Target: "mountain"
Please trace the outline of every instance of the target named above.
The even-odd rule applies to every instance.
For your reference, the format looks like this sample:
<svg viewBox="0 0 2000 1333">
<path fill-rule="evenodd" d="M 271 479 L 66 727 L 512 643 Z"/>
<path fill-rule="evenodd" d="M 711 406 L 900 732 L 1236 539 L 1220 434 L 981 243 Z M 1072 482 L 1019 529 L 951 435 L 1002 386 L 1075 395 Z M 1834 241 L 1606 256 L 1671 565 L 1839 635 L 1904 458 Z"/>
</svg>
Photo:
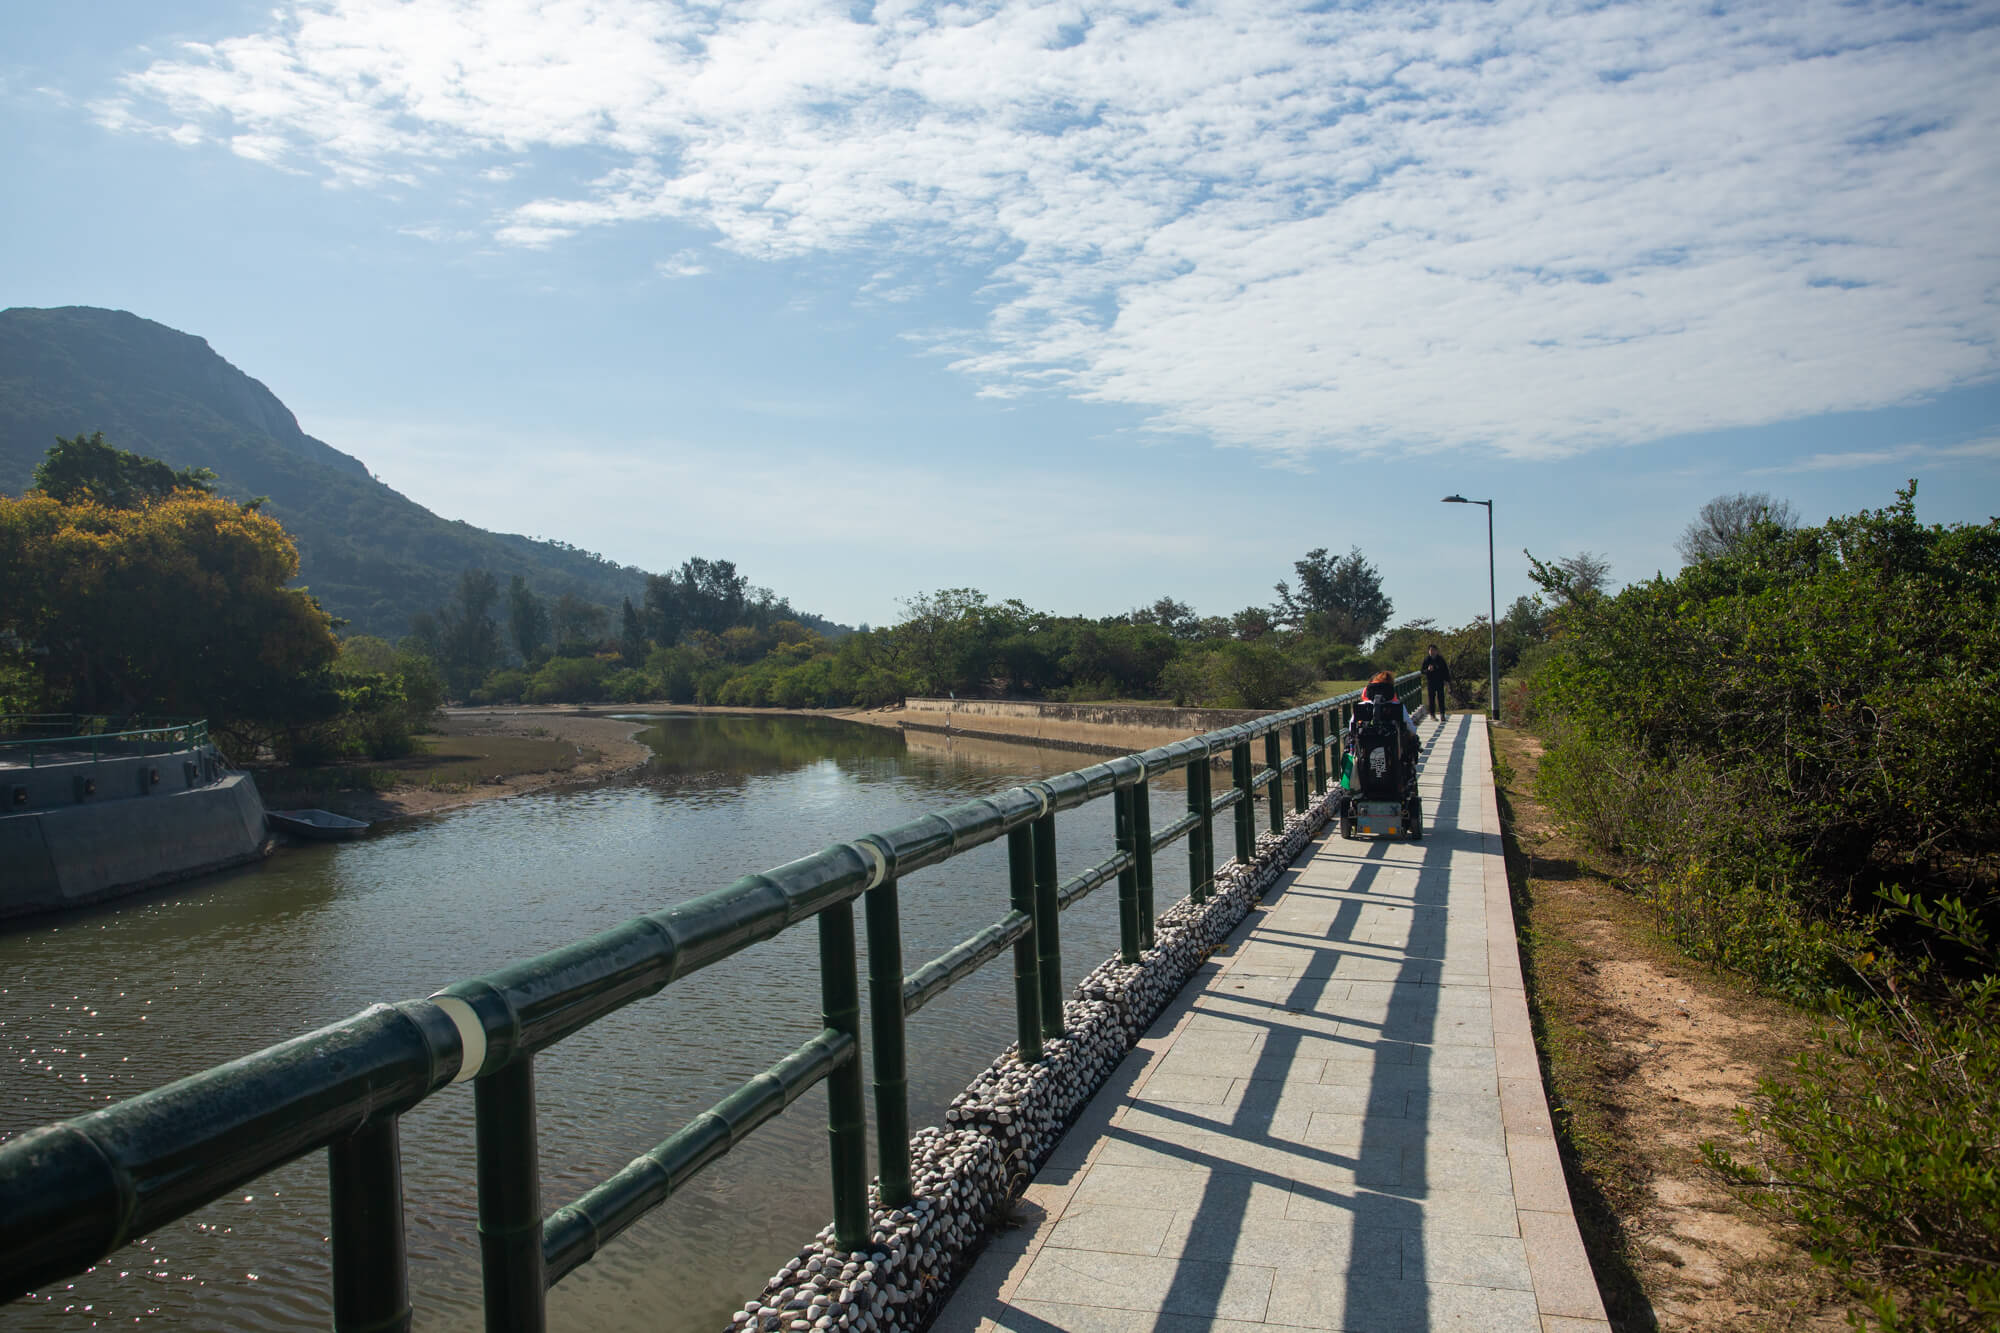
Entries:
<svg viewBox="0 0 2000 1333">
<path fill-rule="evenodd" d="M 564 545 L 492 532 L 440 517 L 373 478 L 363 462 L 303 433 L 291 411 L 263 385 L 216 354 L 205 340 L 119 310 L 67 307 L 0 310 L 0 492 L 20 494 L 56 437 L 100 432 L 118 448 L 162 459 L 177 468 L 208 467 L 218 475 L 218 491 L 240 500 L 259 495 L 299 545 L 302 582 L 329 612 L 350 622 L 345 631 L 400 638 L 416 612 L 434 610 L 451 596 L 463 569 L 487 568 L 503 583 L 518 573 L 546 600 L 569 592 L 616 610 L 623 598 L 641 602 L 646 574 Z"/>
</svg>

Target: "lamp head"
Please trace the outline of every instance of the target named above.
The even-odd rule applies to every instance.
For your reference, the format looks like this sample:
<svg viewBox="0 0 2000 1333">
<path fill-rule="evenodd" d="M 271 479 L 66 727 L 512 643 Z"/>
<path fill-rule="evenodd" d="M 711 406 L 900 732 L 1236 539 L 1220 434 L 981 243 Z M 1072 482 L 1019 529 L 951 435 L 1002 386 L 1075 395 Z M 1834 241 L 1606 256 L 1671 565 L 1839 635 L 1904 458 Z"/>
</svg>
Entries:
<svg viewBox="0 0 2000 1333">
<path fill-rule="evenodd" d="M 1451 503 L 1472 503 L 1461 495 L 1455 494 L 1443 498 L 1442 502 Z"/>
</svg>

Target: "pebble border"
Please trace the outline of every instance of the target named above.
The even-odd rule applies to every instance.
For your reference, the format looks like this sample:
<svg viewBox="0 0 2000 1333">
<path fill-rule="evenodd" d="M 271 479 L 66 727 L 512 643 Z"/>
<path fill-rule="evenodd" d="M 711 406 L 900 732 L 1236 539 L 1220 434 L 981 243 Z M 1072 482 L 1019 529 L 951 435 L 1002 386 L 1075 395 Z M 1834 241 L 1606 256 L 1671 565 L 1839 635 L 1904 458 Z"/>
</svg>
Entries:
<svg viewBox="0 0 2000 1333">
<path fill-rule="evenodd" d="M 949 1104 L 943 1126 L 920 1129 L 911 1138 L 913 1198 L 907 1205 L 885 1210 L 872 1184 L 870 1247 L 853 1252 L 836 1249 L 830 1224 L 731 1318 L 730 1333 L 759 1333 L 854 1330 L 858 1333 L 914 1333 L 926 1325 L 988 1239 L 1007 1203 L 1031 1180 L 1069 1126 L 1146 1029 L 1332 816 L 1340 791 L 1336 785 L 1301 814 L 1288 814 L 1283 834 L 1260 833 L 1251 865 L 1232 861 L 1217 870 L 1214 893 L 1200 904 L 1183 898 L 1156 920 L 1155 945 L 1130 966 L 1112 957 L 1082 978 L 1064 1007 L 1066 1036 L 1044 1041 L 1044 1058 L 1032 1067 L 1018 1062 L 1013 1044 Z"/>
</svg>

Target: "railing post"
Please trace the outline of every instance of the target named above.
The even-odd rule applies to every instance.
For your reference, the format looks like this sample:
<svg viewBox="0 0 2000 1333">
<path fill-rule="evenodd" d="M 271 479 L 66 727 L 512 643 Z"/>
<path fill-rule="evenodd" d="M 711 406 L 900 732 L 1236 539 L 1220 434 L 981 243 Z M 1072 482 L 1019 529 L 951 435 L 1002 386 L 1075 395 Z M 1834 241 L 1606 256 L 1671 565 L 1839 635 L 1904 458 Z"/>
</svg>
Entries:
<svg viewBox="0 0 2000 1333">
<path fill-rule="evenodd" d="M 1138 942 L 1141 949 L 1150 949 L 1154 943 L 1154 921 L 1155 913 L 1149 780 L 1143 777 L 1132 789 L 1137 891 Z"/>
<path fill-rule="evenodd" d="M 1060 940 L 1060 907 L 1054 813 L 1040 816 L 1032 825 L 1036 930 L 1038 945 L 1038 968 L 1041 1032 L 1046 1039 L 1064 1035 L 1064 994 Z"/>
<path fill-rule="evenodd" d="M 1284 824 L 1283 778 L 1280 768 L 1282 760 L 1280 735 L 1275 727 L 1264 734 L 1264 746 L 1266 766 L 1271 772 L 1268 791 L 1268 820 L 1271 834 L 1278 835 L 1282 833 Z"/>
<path fill-rule="evenodd" d="M 1235 817 L 1234 826 L 1236 860 L 1245 867 L 1253 863 L 1255 848 L 1254 797 L 1250 745 L 1246 741 L 1232 746 L 1232 770 L 1233 784 L 1240 797 L 1234 808 Z"/>
<path fill-rule="evenodd" d="M 1200 765 L 1200 781 L 1202 812 L 1200 829 L 1202 848 L 1202 882 L 1204 886 L 1204 898 L 1212 895 L 1216 871 L 1215 842 L 1213 824 L 1213 769 L 1205 756 Z"/>
<path fill-rule="evenodd" d="M 911 1192 L 908 1095 L 902 958 L 897 881 L 891 877 L 865 893 L 864 906 L 868 950 L 872 1051 L 881 1200 L 885 1207 L 898 1207 L 910 1201 Z"/>
<path fill-rule="evenodd" d="M 347 1138 L 335 1140 L 328 1146 L 333 1274 L 333 1326 L 336 1333 L 408 1333 L 413 1318 L 408 1293 L 402 1185 L 397 1118 L 391 1116 L 369 1121 Z"/>
<path fill-rule="evenodd" d="M 1137 870 L 1135 802 L 1131 786 L 1114 790 L 1113 797 L 1116 849 L 1127 854 L 1127 864 L 1118 873 L 1118 905 L 1121 961 L 1128 965 L 1140 962 L 1140 937 Z"/>
<path fill-rule="evenodd" d="M 1306 724 L 1302 721 L 1292 724 L 1291 731 L 1293 757 L 1299 761 L 1294 773 L 1293 790 L 1293 813 L 1303 814 L 1307 808 L 1309 778 L 1307 753 Z"/>
<path fill-rule="evenodd" d="M 474 1082 L 475 1097 L 478 1216 L 487 1333 L 543 1333 L 546 1327 L 545 1302 L 546 1286 L 542 1238 L 532 1056 L 524 1055 Z"/>
<path fill-rule="evenodd" d="M 1339 705 L 1338 714 L 1339 725 L 1338 738 L 1338 747 L 1335 753 L 1337 761 L 1335 768 L 1336 778 L 1345 773 L 1347 754 L 1346 746 L 1351 722 L 1351 704 Z"/>
<path fill-rule="evenodd" d="M 1035 1063 L 1042 1058 L 1038 948 L 1038 929 L 1033 929 L 1014 943 L 1016 1016 L 1018 1059 L 1024 1063 Z M 1011 830 L 1008 835 L 1011 909 L 1029 917 L 1032 922 L 1036 917 L 1033 839 L 1031 829 L 1025 826 Z"/>
<path fill-rule="evenodd" d="M 1326 716 L 1325 712 L 1316 712 L 1312 719 L 1312 742 L 1315 752 L 1313 757 L 1314 795 L 1321 796 L 1325 794 L 1328 784 L 1328 769 L 1325 745 L 1327 738 Z"/>
<path fill-rule="evenodd" d="M 1191 901 L 1198 903 L 1207 899 L 1210 876 L 1205 870 L 1204 855 L 1205 841 L 1211 818 L 1203 781 L 1208 765 L 1207 756 L 1188 762 L 1186 767 L 1187 807 L 1189 813 L 1198 817 L 1198 822 L 1190 831 L 1187 841 L 1189 896 Z"/>
<path fill-rule="evenodd" d="M 836 1246 L 849 1252 L 864 1249 L 869 1239 L 864 1098 L 859 1025 L 859 996 L 852 903 L 843 902 L 819 912 L 819 945 L 824 1026 L 853 1039 L 852 1058 L 831 1071 L 827 1079 L 828 1129 Z"/>
</svg>

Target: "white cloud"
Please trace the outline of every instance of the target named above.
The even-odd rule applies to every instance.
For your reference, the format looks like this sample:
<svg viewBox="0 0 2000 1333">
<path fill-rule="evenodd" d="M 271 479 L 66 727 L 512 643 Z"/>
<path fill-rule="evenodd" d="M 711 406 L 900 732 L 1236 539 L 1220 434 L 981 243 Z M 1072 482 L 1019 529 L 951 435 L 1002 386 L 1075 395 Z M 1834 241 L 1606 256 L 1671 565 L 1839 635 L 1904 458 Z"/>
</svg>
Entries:
<svg viewBox="0 0 2000 1333">
<path fill-rule="evenodd" d="M 709 228 L 723 248 L 764 261 L 852 251 L 893 272 L 914 256 L 986 275 L 984 327 L 951 332 L 955 366 L 999 397 L 1042 389 L 1145 409 L 1154 425 L 1290 455 L 1475 445 L 1532 457 L 1898 402 L 2000 374 L 2000 26 L 1989 11 L 1778 0 L 1718 12 L 1710 3 L 1437 0 L 1317 11 L 1260 1 L 878 4 L 864 21 L 846 3 L 758 0 L 717 8 L 637 0 L 291 0 L 266 31 L 188 47 L 128 78 L 123 99 L 96 112 L 117 129 L 194 123 L 263 161 L 313 162 L 343 186 L 411 182 L 418 167 L 485 177 L 540 152 L 535 180 L 570 183 L 512 205 L 491 227 L 502 244 L 547 248 L 588 227 L 666 221 Z M 908 297 L 907 283 L 867 293 L 884 303 Z"/>
<path fill-rule="evenodd" d="M 2000 436 L 1946 446 L 1906 443 L 1880 449 L 1816 453 L 1783 465 L 1751 470 L 1748 475 L 1775 475 L 1795 473 L 1848 470 L 1892 463 L 1924 463 L 2000 459 Z"/>
<path fill-rule="evenodd" d="M 656 262 L 655 270 L 661 276 L 669 279 L 701 276 L 710 271 L 696 251 L 684 249 L 665 259 Z"/>
</svg>

